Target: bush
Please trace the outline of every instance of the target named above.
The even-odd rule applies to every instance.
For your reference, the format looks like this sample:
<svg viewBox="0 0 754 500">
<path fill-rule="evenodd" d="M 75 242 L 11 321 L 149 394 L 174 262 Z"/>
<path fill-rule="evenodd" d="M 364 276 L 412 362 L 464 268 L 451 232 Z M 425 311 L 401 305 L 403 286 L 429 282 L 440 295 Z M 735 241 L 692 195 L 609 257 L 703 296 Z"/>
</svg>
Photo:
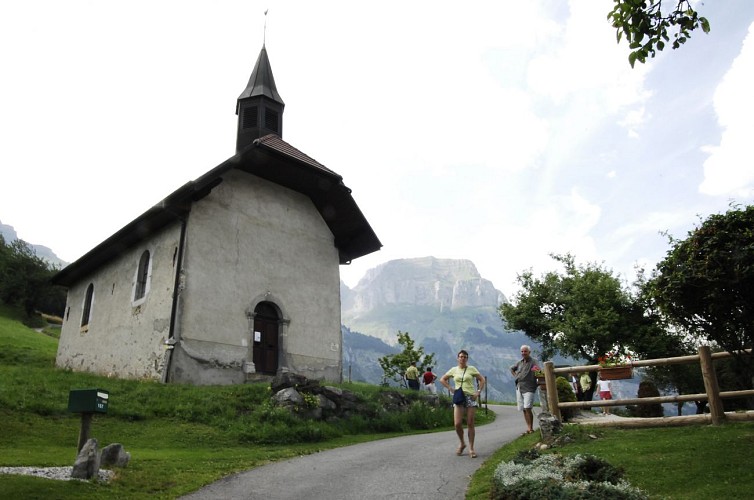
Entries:
<svg viewBox="0 0 754 500">
<path fill-rule="evenodd" d="M 655 403 L 651 404 L 642 404 L 629 407 L 629 413 L 633 416 L 645 418 L 652 417 L 661 417 L 665 414 L 660 403 Z M 660 395 L 659 391 L 655 384 L 649 381 L 643 381 L 639 383 L 638 394 L 638 398 L 659 397 Z"/>
<path fill-rule="evenodd" d="M 570 382 L 565 377 L 556 377 L 556 386 L 558 394 L 558 398 L 559 402 L 576 402 L 577 400 L 576 395 Z M 562 420 L 567 422 L 576 414 L 573 408 L 560 408 Z"/>
<path fill-rule="evenodd" d="M 562 456 L 558 454 L 548 454 L 544 455 L 528 452 L 517 456 L 513 461 L 500 463 L 494 473 L 491 497 L 496 500 L 547 500 L 552 499 L 575 500 L 599 500 L 606 498 L 624 500 L 639 500 L 648 498 L 642 491 L 633 487 L 623 479 L 623 471 L 614 467 L 600 458 L 590 455 L 582 455 Z"/>
</svg>

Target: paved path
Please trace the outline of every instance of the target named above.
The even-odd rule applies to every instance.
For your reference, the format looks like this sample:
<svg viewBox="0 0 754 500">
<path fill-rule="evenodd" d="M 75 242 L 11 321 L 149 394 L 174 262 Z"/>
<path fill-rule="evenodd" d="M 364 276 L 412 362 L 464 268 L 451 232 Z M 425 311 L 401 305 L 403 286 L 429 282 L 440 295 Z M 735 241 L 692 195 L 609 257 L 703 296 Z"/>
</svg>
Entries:
<svg viewBox="0 0 754 500">
<path fill-rule="evenodd" d="M 526 429 L 523 417 L 514 407 L 490 405 L 490 409 L 497 413 L 496 422 L 476 428 L 476 450 L 478 457 L 472 460 L 468 455 L 456 456 L 457 438 L 454 431 L 416 435 L 380 440 L 326 451 L 260 467 L 227 477 L 182 498 L 194 500 L 203 499 L 257 499 L 272 500 L 323 499 L 332 500 L 409 499 L 463 499 L 471 476 L 486 459 L 504 444 L 518 437 Z"/>
</svg>

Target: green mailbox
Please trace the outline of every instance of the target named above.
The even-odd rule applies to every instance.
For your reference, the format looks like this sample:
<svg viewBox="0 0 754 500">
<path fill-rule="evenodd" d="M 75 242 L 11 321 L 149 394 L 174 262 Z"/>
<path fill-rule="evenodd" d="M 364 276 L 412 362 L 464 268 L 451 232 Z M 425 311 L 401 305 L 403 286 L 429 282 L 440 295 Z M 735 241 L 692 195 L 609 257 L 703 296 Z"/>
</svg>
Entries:
<svg viewBox="0 0 754 500">
<path fill-rule="evenodd" d="M 79 389 L 69 391 L 68 411 L 75 413 L 107 413 L 109 395 L 108 391 L 101 389 Z"/>
</svg>

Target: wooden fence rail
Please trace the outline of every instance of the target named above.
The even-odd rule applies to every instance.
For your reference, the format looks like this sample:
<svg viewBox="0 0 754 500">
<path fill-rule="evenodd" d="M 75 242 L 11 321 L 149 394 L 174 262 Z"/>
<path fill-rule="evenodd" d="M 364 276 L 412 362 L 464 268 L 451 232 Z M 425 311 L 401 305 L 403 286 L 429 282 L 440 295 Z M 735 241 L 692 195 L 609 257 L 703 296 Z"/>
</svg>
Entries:
<svg viewBox="0 0 754 500">
<path fill-rule="evenodd" d="M 598 365 L 590 365 L 555 368 L 553 362 L 549 361 L 544 363 L 544 370 L 547 393 L 547 399 L 549 410 L 558 420 L 562 420 L 560 408 L 587 408 L 595 406 L 617 406 L 689 401 L 708 401 L 712 424 L 720 424 L 725 418 L 721 399 L 754 396 L 754 390 L 730 391 L 720 392 L 717 379 L 712 360 L 730 358 L 734 354 L 727 352 L 711 353 L 709 346 L 701 346 L 698 355 L 692 355 L 631 362 L 631 366 L 637 367 L 700 363 L 706 392 L 698 394 L 689 394 L 642 398 L 609 400 L 599 401 L 559 402 L 556 383 L 556 374 L 565 373 L 576 373 L 598 371 L 602 368 Z M 742 352 L 751 353 L 751 348 Z M 682 417 L 667 417 L 668 420 Z"/>
</svg>

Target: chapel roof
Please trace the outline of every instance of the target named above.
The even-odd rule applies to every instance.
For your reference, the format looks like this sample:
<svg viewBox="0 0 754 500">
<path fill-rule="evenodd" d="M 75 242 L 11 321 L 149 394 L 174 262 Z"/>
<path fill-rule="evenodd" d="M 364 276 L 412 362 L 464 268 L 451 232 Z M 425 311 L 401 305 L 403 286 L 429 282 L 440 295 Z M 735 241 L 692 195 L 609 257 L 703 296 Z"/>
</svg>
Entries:
<svg viewBox="0 0 754 500">
<path fill-rule="evenodd" d="M 127 249 L 149 238 L 163 227 L 186 218 L 193 204 L 209 194 L 213 188 L 223 182 L 223 175 L 233 169 L 238 169 L 301 193 L 310 198 L 334 236 L 334 244 L 338 250 L 340 264 L 347 264 L 355 259 L 381 249 L 382 245 L 353 198 L 350 189 L 343 182 L 341 176 L 299 150 L 277 136 L 270 134 L 259 139 L 245 149 L 198 178 L 183 185 L 73 263 L 64 268 L 53 277 L 53 283 L 67 286 L 71 285 L 101 265 L 117 257 Z"/>
</svg>

